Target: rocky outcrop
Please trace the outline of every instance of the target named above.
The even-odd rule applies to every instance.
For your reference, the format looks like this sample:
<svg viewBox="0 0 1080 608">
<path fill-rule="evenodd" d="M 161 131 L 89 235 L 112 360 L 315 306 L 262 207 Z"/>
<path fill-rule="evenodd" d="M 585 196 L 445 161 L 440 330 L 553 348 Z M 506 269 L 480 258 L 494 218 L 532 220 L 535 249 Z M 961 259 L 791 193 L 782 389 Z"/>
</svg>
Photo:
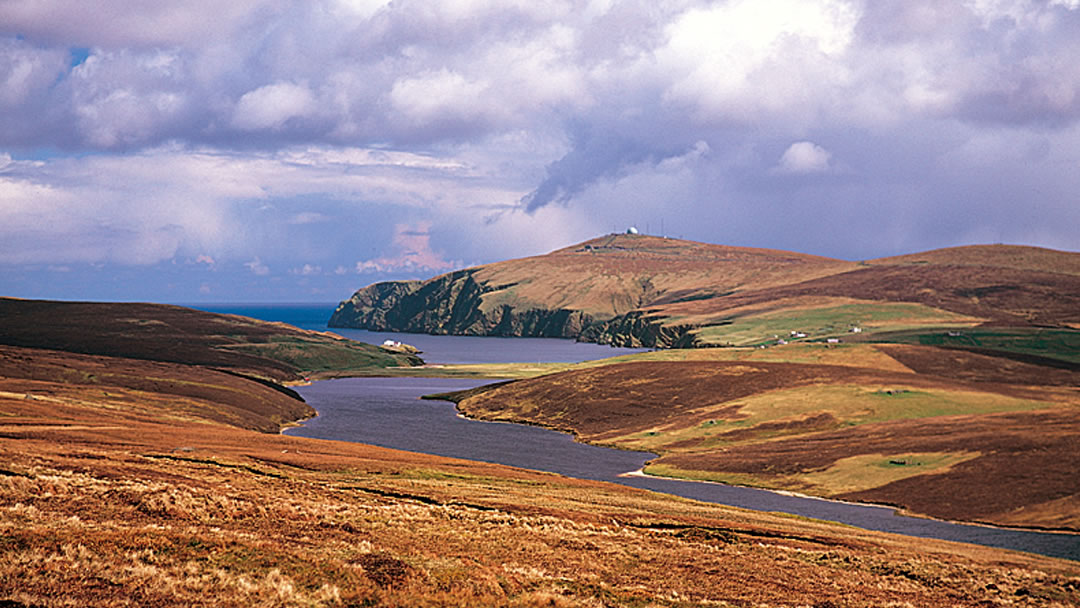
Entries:
<svg viewBox="0 0 1080 608">
<path fill-rule="evenodd" d="M 480 298 L 485 291 L 473 278 L 470 270 L 451 273 L 425 282 L 407 281 L 377 283 L 357 291 L 350 299 L 340 304 L 329 321 L 328 326 L 385 331 L 399 331 L 419 333 L 483 335 L 483 316 L 479 310 Z"/>
<path fill-rule="evenodd" d="M 650 316 L 647 311 L 636 311 L 610 319 L 598 319 L 581 311 L 565 309 L 522 308 L 506 304 L 485 309 L 482 296 L 505 287 L 494 288 L 477 282 L 471 271 L 466 270 L 444 275 L 426 282 L 410 281 L 377 283 L 359 290 L 348 300 L 339 305 L 329 322 L 330 327 L 437 334 L 567 338 L 616 346 L 662 348 L 681 348 L 694 347 L 693 325 L 664 325 L 662 316 Z"/>
<path fill-rule="evenodd" d="M 329 321 L 330 327 L 437 334 L 537 337 L 576 338 L 596 320 L 581 311 L 564 309 L 520 308 L 508 304 L 484 309 L 483 295 L 501 289 L 477 282 L 470 269 L 447 274 L 425 282 L 411 281 L 378 283 L 357 291 L 350 299 L 340 304 Z"/>
<path fill-rule="evenodd" d="M 634 311 L 625 315 L 589 326 L 578 336 L 578 340 L 624 347 L 667 348 L 692 348 L 697 346 L 693 332 L 697 325 L 663 325 L 664 317 L 650 315 L 648 311 Z"/>
<path fill-rule="evenodd" d="M 507 304 L 499 308 L 498 322 L 486 335 L 533 337 L 578 338 L 586 328 L 591 326 L 594 322 L 590 316 L 581 312 L 564 309 L 553 310 L 537 309 L 517 310 Z"/>
</svg>

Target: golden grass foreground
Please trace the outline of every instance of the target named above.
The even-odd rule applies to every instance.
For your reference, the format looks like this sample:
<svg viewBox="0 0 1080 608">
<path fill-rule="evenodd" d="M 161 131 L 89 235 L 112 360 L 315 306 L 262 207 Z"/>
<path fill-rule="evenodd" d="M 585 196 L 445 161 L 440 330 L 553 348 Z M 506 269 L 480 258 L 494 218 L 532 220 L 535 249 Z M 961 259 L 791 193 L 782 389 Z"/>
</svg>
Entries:
<svg viewBox="0 0 1080 608">
<path fill-rule="evenodd" d="M 7 607 L 100 606 L 770 606 L 808 607 L 1071 606 L 1080 604 L 1080 564 L 970 545 L 886 535 L 817 521 L 747 511 L 664 496 L 618 486 L 499 466 L 413 454 L 349 443 L 312 440 L 250 430 L 264 424 L 263 418 L 214 417 L 207 400 L 158 391 L 183 392 L 164 379 L 157 385 L 70 384 L 63 377 L 26 373 L 0 381 L 0 605 Z M 72 356 L 68 374 L 85 378 L 86 367 L 104 361 L 116 370 L 138 362 Z M 200 384 L 226 382 L 210 373 Z"/>
</svg>

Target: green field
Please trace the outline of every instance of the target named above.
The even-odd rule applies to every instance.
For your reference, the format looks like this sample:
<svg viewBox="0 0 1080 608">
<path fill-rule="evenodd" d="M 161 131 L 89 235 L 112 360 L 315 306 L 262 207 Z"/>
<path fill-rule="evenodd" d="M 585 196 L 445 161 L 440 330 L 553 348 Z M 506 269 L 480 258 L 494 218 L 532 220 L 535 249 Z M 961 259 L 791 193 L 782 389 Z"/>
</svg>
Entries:
<svg viewBox="0 0 1080 608">
<path fill-rule="evenodd" d="M 965 329 L 933 331 L 918 330 L 879 334 L 874 337 L 876 341 L 883 342 L 913 344 L 974 350 L 983 350 L 1047 358 L 1060 361 L 1080 364 L 1080 330 L 1057 328 L 969 328 Z"/>
<path fill-rule="evenodd" d="M 735 317 L 694 331 L 698 344 L 720 346 L 748 346 L 775 345 L 780 338 L 790 342 L 823 340 L 834 337 L 843 339 L 852 336 L 864 336 L 884 331 L 896 331 L 930 326 L 965 328 L 978 323 L 977 319 L 914 303 L 866 302 L 814 308 L 797 308 Z M 805 333 L 806 337 L 794 338 L 792 332 Z M 857 327 L 862 331 L 857 335 L 850 331 Z"/>
<path fill-rule="evenodd" d="M 697 441 L 691 449 L 681 448 L 675 451 L 709 451 L 736 443 L 761 441 L 787 435 L 800 435 L 819 430 L 894 420 L 927 418 L 954 415 L 974 415 L 1001 412 L 1034 410 L 1052 407 L 1052 403 L 1017 398 L 986 392 L 917 388 L 899 385 L 879 386 L 839 385 L 801 387 L 758 394 L 738 400 L 740 418 L 713 418 L 692 426 L 673 425 L 625 436 L 614 441 L 619 447 L 663 453 L 671 451 L 668 446 L 689 441 Z M 774 423 L 789 421 L 798 422 L 815 416 L 821 417 L 820 428 L 809 429 L 804 427 L 779 428 Z M 743 431 L 735 438 L 722 436 L 733 431 Z M 722 403 L 715 405 L 716 410 L 724 409 L 733 403 Z M 708 409 L 696 412 L 702 416 L 708 416 Z M 773 423 L 755 431 L 756 425 Z"/>
</svg>

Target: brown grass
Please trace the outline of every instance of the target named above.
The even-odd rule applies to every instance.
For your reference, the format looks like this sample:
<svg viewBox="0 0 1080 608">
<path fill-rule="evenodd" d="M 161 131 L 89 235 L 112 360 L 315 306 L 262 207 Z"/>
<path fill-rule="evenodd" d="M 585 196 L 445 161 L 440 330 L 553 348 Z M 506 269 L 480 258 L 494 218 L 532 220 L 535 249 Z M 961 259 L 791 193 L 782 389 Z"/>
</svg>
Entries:
<svg viewBox="0 0 1080 608">
<path fill-rule="evenodd" d="M 482 267 L 475 276 L 476 281 L 492 286 L 505 286 L 482 296 L 486 310 L 508 303 L 521 309 L 536 308 L 580 310 L 602 319 L 623 314 L 644 306 L 654 306 L 705 293 L 716 295 L 749 286 L 770 287 L 823 276 L 856 267 L 850 262 L 777 250 L 731 247 L 641 235 L 609 235 L 544 255 L 502 262 Z"/>
<path fill-rule="evenodd" d="M 1080 573 L 1071 564 L 986 549 L 906 539 L 658 497 L 608 485 L 356 446 L 216 429 L 156 428 L 146 425 L 123 431 L 49 431 L 36 439 L 7 437 L 0 443 L 5 469 L 0 485 L 0 596 L 24 605 L 160 606 L 206 604 L 227 606 L 416 605 L 567 606 L 635 605 L 680 606 L 708 603 L 768 606 L 822 605 L 823 601 L 922 606 L 971 605 L 1024 592 L 1039 606 L 1080 602 Z"/>
<path fill-rule="evenodd" d="M 1021 270 L 1060 273 L 1080 276 L 1080 253 L 1061 251 L 1035 247 L 1008 245 L 973 245 L 934 250 L 921 253 L 911 254 L 873 260 L 867 263 L 878 265 L 910 264 L 914 265 L 931 264 L 943 264 L 988 267 L 1000 267 Z"/>
<path fill-rule="evenodd" d="M 487 419 L 526 421 L 577 434 L 581 440 L 661 453 L 648 470 L 663 474 L 767 486 L 849 499 L 900 505 L 914 512 L 953 519 L 1080 529 L 1076 475 L 1080 462 L 1074 439 L 1080 435 L 1080 398 L 1074 373 L 996 358 L 922 347 L 882 346 L 879 352 L 897 355 L 907 373 L 847 366 L 747 361 L 644 361 L 581 369 L 519 381 L 465 395 L 458 408 L 469 415 Z M 930 466 L 900 475 L 872 468 L 864 456 L 959 452 L 976 456 L 947 468 Z M 842 481 L 855 475 L 863 481 L 855 492 Z M 845 462 L 845 475 L 821 475 Z M 972 364 L 969 368 L 951 359 L 955 355 Z M 851 463 L 863 463 L 864 469 L 856 471 Z"/>
<path fill-rule="evenodd" d="M 153 304 L 65 302 L 0 298 L 0 345 L 209 367 L 280 383 L 298 382 L 307 377 L 333 376 L 335 372 L 356 374 L 371 368 L 417 365 L 422 362 L 415 356 L 390 352 L 371 345 L 350 341 L 330 333 L 303 330 L 280 323 L 273 323 L 232 315 L 210 313 L 176 306 Z"/>
<path fill-rule="evenodd" d="M 893 536 L 791 517 L 770 515 L 677 499 L 617 486 L 492 465 L 413 454 L 348 443 L 310 440 L 239 429 L 228 416 L 215 418 L 191 396 L 85 381 L 94 358 L 71 357 L 68 376 L 57 373 L 62 357 L 43 360 L 33 350 L 21 361 L 23 378 L 8 378 L 0 389 L 0 604 L 7 606 L 645 606 L 1066 606 L 1080 604 L 1080 570 L 1075 563 L 968 545 Z M 209 373 L 187 379 L 216 386 L 225 379 Z M 124 360 L 103 362 L 122 381 Z"/>
</svg>

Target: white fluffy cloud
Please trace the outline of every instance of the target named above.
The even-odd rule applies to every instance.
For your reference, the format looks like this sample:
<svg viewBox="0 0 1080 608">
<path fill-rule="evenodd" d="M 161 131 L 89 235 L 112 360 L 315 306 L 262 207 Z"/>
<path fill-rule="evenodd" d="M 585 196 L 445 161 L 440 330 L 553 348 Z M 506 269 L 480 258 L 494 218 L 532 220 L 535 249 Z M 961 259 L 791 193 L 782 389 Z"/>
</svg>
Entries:
<svg viewBox="0 0 1080 608">
<path fill-rule="evenodd" d="M 254 259 L 248 262 L 244 263 L 244 266 L 248 268 L 252 273 L 258 276 L 265 276 L 270 274 L 270 269 L 267 265 L 263 263 L 259 257 L 255 257 Z"/>
<path fill-rule="evenodd" d="M 284 82 L 276 82 L 251 91 L 240 97 L 232 117 L 231 124 L 238 129 L 249 131 L 256 130 L 276 130 L 282 128 L 289 119 L 303 118 L 312 114 L 316 108 L 316 100 L 307 85 Z"/>
<path fill-rule="evenodd" d="M 780 158 L 778 168 L 781 172 L 792 173 L 815 173 L 827 171 L 830 167 L 831 154 L 820 146 L 808 141 L 802 141 L 791 144 Z"/>
<path fill-rule="evenodd" d="M 677 17 L 666 30 L 670 40 L 656 52 L 658 59 L 673 77 L 665 96 L 672 101 L 695 108 L 703 122 L 715 119 L 755 120 L 765 115 L 801 114 L 808 107 L 828 99 L 830 90 L 845 86 L 849 78 L 845 55 L 853 43 L 859 14 L 856 7 L 842 0 L 736 0 L 689 10 Z"/>
<path fill-rule="evenodd" d="M 483 101 L 486 86 L 483 82 L 469 81 L 460 74 L 443 69 L 438 71 L 399 79 L 392 87 L 389 97 L 395 111 L 421 126 L 428 126 L 438 121 L 467 119 L 477 115 L 475 111 Z"/>
</svg>

